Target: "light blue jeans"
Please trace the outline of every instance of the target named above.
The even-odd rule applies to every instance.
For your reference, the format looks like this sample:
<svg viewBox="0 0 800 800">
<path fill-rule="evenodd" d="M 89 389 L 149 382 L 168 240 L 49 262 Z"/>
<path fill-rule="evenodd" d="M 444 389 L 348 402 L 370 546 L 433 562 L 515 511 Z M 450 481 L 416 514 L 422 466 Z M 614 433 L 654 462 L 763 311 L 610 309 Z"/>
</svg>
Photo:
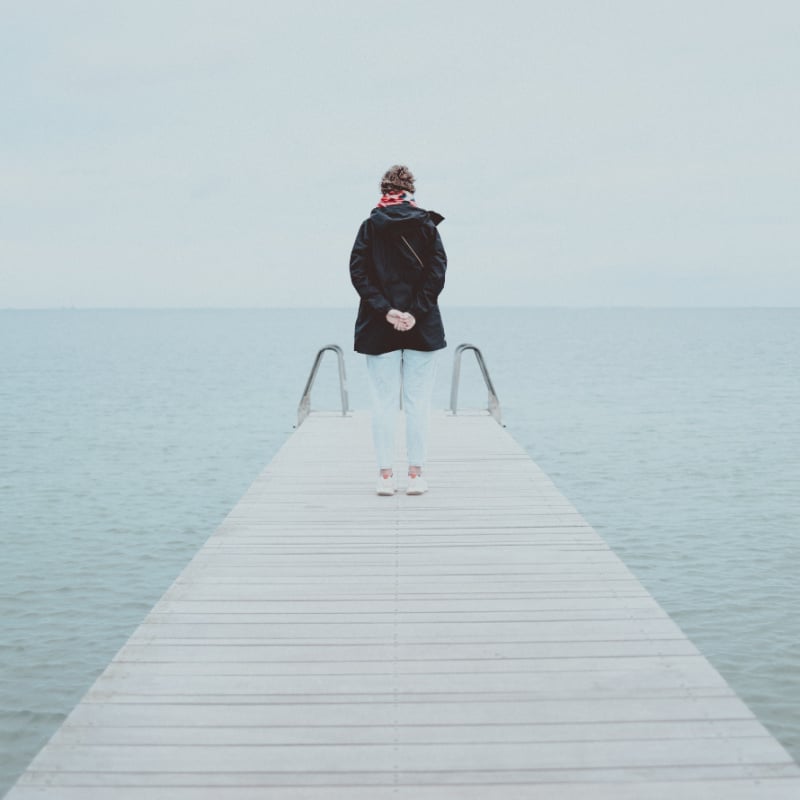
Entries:
<svg viewBox="0 0 800 800">
<path fill-rule="evenodd" d="M 422 467 L 426 459 L 431 396 L 435 379 L 439 351 L 429 352 L 406 349 L 375 356 L 366 355 L 372 403 L 372 426 L 378 469 L 392 469 L 394 458 L 395 430 L 402 386 L 403 408 L 406 419 L 406 441 L 408 464 Z"/>
</svg>

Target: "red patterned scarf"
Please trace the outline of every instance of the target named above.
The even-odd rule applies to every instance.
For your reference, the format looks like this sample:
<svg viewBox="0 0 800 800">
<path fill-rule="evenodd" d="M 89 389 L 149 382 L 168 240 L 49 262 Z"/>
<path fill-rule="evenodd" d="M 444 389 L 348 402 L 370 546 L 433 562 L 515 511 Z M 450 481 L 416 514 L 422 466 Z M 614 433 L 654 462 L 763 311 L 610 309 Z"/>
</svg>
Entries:
<svg viewBox="0 0 800 800">
<path fill-rule="evenodd" d="M 378 208 L 383 208 L 389 206 L 398 205 L 407 202 L 413 207 L 417 207 L 412 193 L 402 190 L 392 192 L 388 192 L 381 197 L 377 205 Z"/>
</svg>

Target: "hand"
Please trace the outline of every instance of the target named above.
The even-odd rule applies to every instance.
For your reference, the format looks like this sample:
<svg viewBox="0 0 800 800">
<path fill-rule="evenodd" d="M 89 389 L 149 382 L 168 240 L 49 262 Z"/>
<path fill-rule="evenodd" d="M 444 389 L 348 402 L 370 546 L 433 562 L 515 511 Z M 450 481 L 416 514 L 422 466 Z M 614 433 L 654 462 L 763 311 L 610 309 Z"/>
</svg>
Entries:
<svg viewBox="0 0 800 800">
<path fill-rule="evenodd" d="M 386 315 L 387 322 L 393 326 L 398 331 L 405 332 L 410 330 L 414 327 L 416 320 L 409 312 L 402 312 L 396 309 L 391 309 Z"/>
<path fill-rule="evenodd" d="M 408 312 L 404 312 L 403 317 L 403 327 L 399 329 L 406 332 L 409 331 L 414 327 L 416 322 L 415 317 Z"/>
</svg>

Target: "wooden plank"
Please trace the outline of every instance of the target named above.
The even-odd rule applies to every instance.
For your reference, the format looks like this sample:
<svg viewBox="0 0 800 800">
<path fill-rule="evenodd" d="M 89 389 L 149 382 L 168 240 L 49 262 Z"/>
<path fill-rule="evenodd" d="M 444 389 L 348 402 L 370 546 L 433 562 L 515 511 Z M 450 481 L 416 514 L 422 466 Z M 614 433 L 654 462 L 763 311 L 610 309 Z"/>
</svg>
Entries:
<svg viewBox="0 0 800 800">
<path fill-rule="evenodd" d="M 101 764 L 103 772 L 111 774 L 144 772 L 154 775 L 161 773 L 302 773 L 306 772 L 348 773 L 348 779 L 358 784 L 358 776 L 367 764 L 369 770 L 390 775 L 402 764 L 402 772 L 423 773 L 523 772 L 532 775 L 539 771 L 574 769 L 588 770 L 655 769 L 673 768 L 678 763 L 688 775 L 700 775 L 709 764 L 731 770 L 741 769 L 743 761 L 749 761 L 753 773 L 764 775 L 784 763 L 784 752 L 770 736 L 752 738 L 704 739 L 700 748 L 697 740 L 685 738 L 667 740 L 546 742 L 515 744 L 508 742 L 436 743 L 337 743 L 326 745 L 186 745 L 168 746 L 151 744 L 134 746 L 101 744 L 81 745 L 50 743 L 47 752 L 47 771 L 93 774 Z M 44 771 L 35 759 L 33 771 Z"/>
<path fill-rule="evenodd" d="M 513 783 L 510 775 L 507 783 L 488 786 L 484 784 L 431 785 L 308 786 L 270 786 L 267 795 L 262 785 L 189 786 L 185 785 L 114 787 L 115 800 L 194 800 L 263 800 L 267 797 L 271 800 L 375 800 L 488 800 L 499 796 L 506 800 L 532 800 L 531 788 L 529 783 Z M 566 783 L 556 775 L 553 781 L 536 789 L 537 796 L 553 800 L 676 800 L 707 800 L 711 798 L 725 798 L 729 800 L 758 800 L 766 796 L 763 780 L 714 778 L 680 781 L 655 779 L 644 782 L 605 776 L 599 781 Z M 76 787 L 60 786 L 58 796 L 61 800 L 108 800 L 108 787 L 80 785 Z M 770 800 L 797 800 L 796 788 L 791 781 L 772 779 L 768 786 Z M 50 786 L 19 786 L 13 800 L 48 800 L 54 796 Z"/>
<path fill-rule="evenodd" d="M 800 769 L 602 540 L 509 435 L 486 415 L 434 416 L 431 434 L 430 493 L 421 497 L 376 497 L 367 416 L 312 415 L 289 440 L 168 590 L 7 796 L 10 800 L 92 798 L 256 798 L 346 800 L 548 797 L 556 800 L 670 798 L 781 799 L 800 796 Z M 348 453 L 349 470 L 341 470 L 341 453 Z"/>
</svg>

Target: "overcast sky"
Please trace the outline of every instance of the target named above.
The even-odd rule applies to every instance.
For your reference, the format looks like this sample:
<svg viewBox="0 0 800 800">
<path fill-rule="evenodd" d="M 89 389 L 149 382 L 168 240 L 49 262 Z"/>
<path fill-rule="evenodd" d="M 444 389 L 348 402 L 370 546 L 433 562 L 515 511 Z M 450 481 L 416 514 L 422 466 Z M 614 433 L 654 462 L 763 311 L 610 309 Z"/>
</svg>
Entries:
<svg viewBox="0 0 800 800">
<path fill-rule="evenodd" d="M 0 307 L 255 306 L 349 306 L 356 301 L 346 268 L 355 231 L 377 200 L 380 174 L 393 163 L 407 163 L 417 176 L 417 201 L 446 215 L 440 228 L 451 263 L 443 302 L 453 305 L 800 305 L 800 2 L 750 2 L 450 1 L 325 2 L 0 0 Z"/>
</svg>

